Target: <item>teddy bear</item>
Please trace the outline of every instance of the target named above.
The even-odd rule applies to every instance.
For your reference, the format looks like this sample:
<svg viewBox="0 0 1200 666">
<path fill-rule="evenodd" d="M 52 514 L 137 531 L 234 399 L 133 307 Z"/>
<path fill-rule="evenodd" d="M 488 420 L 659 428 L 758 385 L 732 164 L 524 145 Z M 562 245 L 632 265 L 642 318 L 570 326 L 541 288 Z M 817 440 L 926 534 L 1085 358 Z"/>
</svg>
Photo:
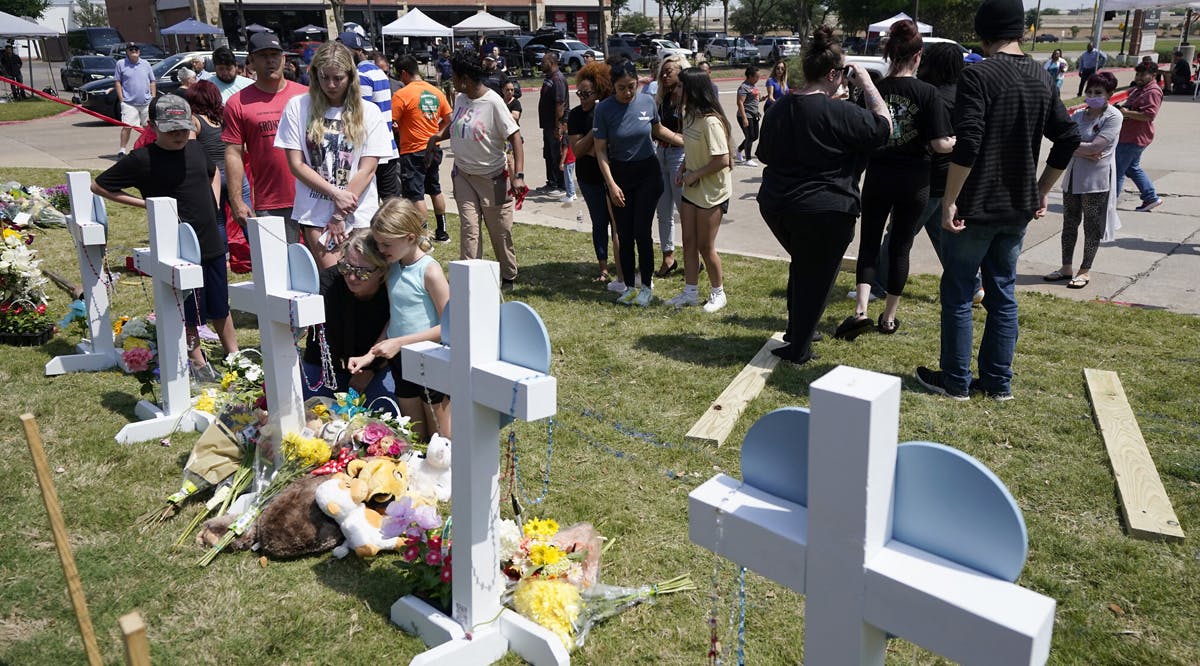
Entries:
<svg viewBox="0 0 1200 666">
<path fill-rule="evenodd" d="M 367 501 L 376 506 L 383 506 L 407 493 L 409 486 L 409 475 L 407 463 L 386 457 L 371 457 L 363 459 L 356 459 L 349 462 L 346 468 L 346 474 L 350 477 L 364 480 L 367 488 Z"/>
<path fill-rule="evenodd" d="M 449 501 L 451 494 L 451 440 L 435 433 L 431 438 L 424 457 L 420 457 L 414 452 L 408 456 L 409 494 L 416 500 L 426 500 L 432 502 L 442 502 Z"/>
<path fill-rule="evenodd" d="M 400 541 L 399 537 L 384 538 L 381 531 L 382 517 L 377 513 L 367 508 L 364 503 L 368 496 L 368 483 L 360 478 L 352 478 L 343 473 L 336 473 L 316 486 L 315 501 L 319 509 L 336 521 L 345 537 L 345 541 L 333 549 L 333 555 L 340 559 L 353 552 L 360 557 L 373 557 L 383 550 L 395 550 Z"/>
<path fill-rule="evenodd" d="M 290 558 L 329 551 L 342 540 L 342 531 L 336 522 L 319 509 L 315 501 L 316 487 L 328 477 L 304 477 L 289 485 L 265 507 L 261 516 L 241 535 L 230 544 L 229 550 L 249 550 L 257 541 L 261 553 L 273 559 Z M 195 540 L 200 546 L 213 546 L 219 541 L 236 517 L 229 514 L 205 521 Z"/>
</svg>

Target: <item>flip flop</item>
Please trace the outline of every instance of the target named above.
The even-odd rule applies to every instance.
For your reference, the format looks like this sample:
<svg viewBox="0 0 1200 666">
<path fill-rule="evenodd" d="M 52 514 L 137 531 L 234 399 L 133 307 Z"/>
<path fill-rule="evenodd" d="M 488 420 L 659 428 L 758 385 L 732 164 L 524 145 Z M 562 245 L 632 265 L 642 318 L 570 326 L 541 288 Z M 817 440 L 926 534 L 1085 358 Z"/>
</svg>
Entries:
<svg viewBox="0 0 1200 666">
<path fill-rule="evenodd" d="M 675 272 L 680 268 L 679 263 L 676 259 L 669 267 L 660 269 L 654 273 L 655 277 L 665 278 Z"/>
<path fill-rule="evenodd" d="M 890 323 L 885 321 L 882 314 L 881 314 L 877 322 L 877 330 L 881 333 L 887 335 L 894 334 L 900 327 L 900 319 L 893 319 Z"/>
<path fill-rule="evenodd" d="M 1056 270 L 1043 276 L 1043 280 L 1049 282 L 1053 282 L 1066 280 L 1070 280 L 1072 276 L 1069 274 L 1063 274 L 1060 270 Z"/>
<path fill-rule="evenodd" d="M 836 330 L 834 336 L 840 340 L 852 341 L 875 325 L 868 317 L 859 318 L 856 316 L 850 316 L 841 323 Z"/>
<path fill-rule="evenodd" d="M 601 274 L 597 277 L 591 280 L 596 283 L 606 283 L 611 281 L 610 275 L 606 272 Z"/>
<path fill-rule="evenodd" d="M 1090 283 L 1090 276 L 1077 276 L 1071 280 L 1067 285 L 1068 288 L 1075 289 L 1081 289 L 1085 287 Z"/>
</svg>

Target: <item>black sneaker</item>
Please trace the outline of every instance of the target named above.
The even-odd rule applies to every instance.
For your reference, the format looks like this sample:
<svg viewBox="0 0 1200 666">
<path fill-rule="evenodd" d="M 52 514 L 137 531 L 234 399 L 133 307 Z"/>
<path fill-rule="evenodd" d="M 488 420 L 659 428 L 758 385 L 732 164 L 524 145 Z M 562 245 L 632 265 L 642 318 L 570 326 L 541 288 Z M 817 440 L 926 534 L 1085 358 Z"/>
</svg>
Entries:
<svg viewBox="0 0 1200 666">
<path fill-rule="evenodd" d="M 509 279 L 502 279 L 501 286 L 501 292 L 509 292 L 513 290 L 515 285 L 515 280 Z"/>
<path fill-rule="evenodd" d="M 451 239 L 450 235 L 444 230 L 437 230 L 434 237 L 434 241 L 441 243 L 449 242 Z"/>
<path fill-rule="evenodd" d="M 956 394 L 951 392 L 945 387 L 944 380 L 944 373 L 941 371 L 934 371 L 922 366 L 916 369 L 915 376 L 918 382 L 925 388 L 931 392 L 940 395 L 959 401 L 968 401 L 970 397 L 969 393 Z"/>
<path fill-rule="evenodd" d="M 1013 400 L 1014 397 L 1011 391 L 997 392 L 988 390 L 981 385 L 979 379 L 972 379 L 968 390 L 973 393 L 980 393 L 992 400 L 1000 402 Z"/>
</svg>

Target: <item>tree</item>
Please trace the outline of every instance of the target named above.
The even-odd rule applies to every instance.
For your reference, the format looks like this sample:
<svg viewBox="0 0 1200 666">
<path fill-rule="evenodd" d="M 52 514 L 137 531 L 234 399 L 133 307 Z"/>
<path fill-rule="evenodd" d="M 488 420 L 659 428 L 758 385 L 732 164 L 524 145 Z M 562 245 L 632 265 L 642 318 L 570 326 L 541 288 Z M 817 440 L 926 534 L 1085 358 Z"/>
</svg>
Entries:
<svg viewBox="0 0 1200 666">
<path fill-rule="evenodd" d="M 1074 25 L 1069 27 L 1069 31 L 1070 29 L 1072 39 L 1077 38 L 1080 31 L 1080 26 Z"/>
<path fill-rule="evenodd" d="M 863 0 L 830 0 L 829 5 L 831 10 L 836 14 L 844 32 L 849 35 L 865 31 L 872 22 L 885 19 L 901 11 L 911 11 L 911 0 L 878 0 L 874 2 L 867 2 Z M 924 22 L 927 14 L 924 2 L 921 7 L 920 17 Z"/>
<path fill-rule="evenodd" d="M 1034 31 L 1040 29 L 1040 17 L 1036 9 L 1031 9 L 1025 12 L 1024 26 L 1034 26 Z"/>
<path fill-rule="evenodd" d="M 937 36 L 955 40 L 961 42 L 973 42 L 979 39 L 974 30 L 974 17 L 982 0 L 927 0 L 921 4 L 920 20 L 933 26 Z"/>
<path fill-rule="evenodd" d="M 1061 14 L 1060 10 L 1056 8 L 1043 8 L 1041 12 L 1041 16 L 1056 16 Z"/>
<path fill-rule="evenodd" d="M 785 23 L 781 10 L 784 0 L 741 0 L 739 7 L 730 13 L 729 21 L 734 33 L 746 35 L 761 35 L 777 28 Z"/>
<path fill-rule="evenodd" d="M 40 19 L 49 5 L 49 0 L 0 0 L 0 11 L 19 17 L 28 17 L 34 19 Z"/>
<path fill-rule="evenodd" d="M 89 0 L 76 0 L 76 6 L 74 14 L 75 23 L 80 27 L 101 27 L 108 26 L 109 22 L 105 5 L 101 3 L 94 3 Z"/>
<path fill-rule="evenodd" d="M 640 12 L 636 12 L 624 16 L 621 19 L 620 27 L 622 31 L 637 33 L 648 32 L 654 30 L 654 21 Z"/>
<path fill-rule="evenodd" d="M 660 0 L 659 4 L 667 14 L 672 32 L 683 32 L 694 14 L 707 4 L 707 0 Z"/>
</svg>

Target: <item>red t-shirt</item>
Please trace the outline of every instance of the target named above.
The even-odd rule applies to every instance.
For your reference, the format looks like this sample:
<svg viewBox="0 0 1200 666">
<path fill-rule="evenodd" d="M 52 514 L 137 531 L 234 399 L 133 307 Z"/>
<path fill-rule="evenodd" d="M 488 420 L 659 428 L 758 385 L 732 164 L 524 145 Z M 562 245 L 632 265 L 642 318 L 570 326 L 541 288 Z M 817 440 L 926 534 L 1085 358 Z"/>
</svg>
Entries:
<svg viewBox="0 0 1200 666">
<path fill-rule="evenodd" d="M 1132 144 L 1144 147 L 1150 145 L 1154 137 L 1154 122 L 1162 102 L 1163 92 L 1156 82 L 1152 81 L 1142 87 L 1133 86 L 1124 105 L 1127 109 L 1141 112 L 1150 118 L 1146 121 L 1127 118 L 1123 121 L 1118 143 L 1125 144 Z"/>
<path fill-rule="evenodd" d="M 295 199 L 295 179 L 289 169 L 285 151 L 274 147 L 276 131 L 286 103 L 293 97 L 307 93 L 307 87 L 288 80 L 285 87 L 278 93 L 266 93 L 253 84 L 233 95 L 225 105 L 222 139 L 225 143 L 243 145 L 245 166 L 252 175 L 252 202 L 255 210 L 272 210 L 292 207 Z"/>
</svg>

